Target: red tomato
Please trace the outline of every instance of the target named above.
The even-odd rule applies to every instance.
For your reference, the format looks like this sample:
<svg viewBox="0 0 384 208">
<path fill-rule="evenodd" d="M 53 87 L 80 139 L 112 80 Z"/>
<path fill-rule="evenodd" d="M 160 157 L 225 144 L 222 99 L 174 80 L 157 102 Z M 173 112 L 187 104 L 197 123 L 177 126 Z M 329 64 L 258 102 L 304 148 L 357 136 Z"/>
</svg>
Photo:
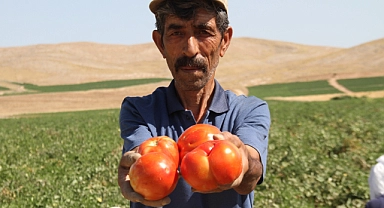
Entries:
<svg viewBox="0 0 384 208">
<path fill-rule="evenodd" d="M 212 125 L 206 124 L 195 124 L 187 129 L 182 133 L 178 139 L 177 144 L 179 149 L 180 161 L 181 161 L 184 156 L 189 152 L 201 144 L 207 141 L 212 140 L 213 140 L 212 135 L 215 134 L 221 133 L 221 131 L 216 127 Z"/>
<path fill-rule="evenodd" d="M 129 172 L 130 182 L 131 186 L 136 192 L 140 194 L 147 200 L 159 200 L 167 196 L 175 189 L 178 179 L 177 164 L 165 154 L 160 152 L 151 152 L 146 154 L 145 154 L 136 161 L 131 167 Z"/>
<path fill-rule="evenodd" d="M 206 192 L 211 191 L 217 188 L 221 185 L 226 185 L 231 183 L 240 176 L 242 169 L 242 158 L 240 152 L 236 146 L 229 141 L 221 140 L 214 140 L 203 143 L 190 152 L 185 155 L 181 162 L 180 168 L 181 174 L 187 183 L 197 190 Z"/>
<path fill-rule="evenodd" d="M 179 155 L 177 143 L 174 140 L 167 136 L 160 136 L 156 137 L 150 138 L 145 141 L 139 146 L 137 151 L 142 155 L 144 155 L 151 152 L 161 152 L 169 156 L 175 163 L 177 166 L 179 163 Z"/>
</svg>

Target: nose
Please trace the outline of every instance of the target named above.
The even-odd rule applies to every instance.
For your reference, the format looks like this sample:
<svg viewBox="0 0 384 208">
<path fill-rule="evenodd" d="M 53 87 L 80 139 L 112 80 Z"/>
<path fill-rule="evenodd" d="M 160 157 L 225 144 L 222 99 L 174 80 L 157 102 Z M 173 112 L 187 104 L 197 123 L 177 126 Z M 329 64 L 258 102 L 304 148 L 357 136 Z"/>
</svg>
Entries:
<svg viewBox="0 0 384 208">
<path fill-rule="evenodd" d="M 197 55 L 198 53 L 198 40 L 192 35 L 187 38 L 186 43 L 183 49 L 183 52 L 185 56 L 189 57 L 193 57 Z"/>
</svg>

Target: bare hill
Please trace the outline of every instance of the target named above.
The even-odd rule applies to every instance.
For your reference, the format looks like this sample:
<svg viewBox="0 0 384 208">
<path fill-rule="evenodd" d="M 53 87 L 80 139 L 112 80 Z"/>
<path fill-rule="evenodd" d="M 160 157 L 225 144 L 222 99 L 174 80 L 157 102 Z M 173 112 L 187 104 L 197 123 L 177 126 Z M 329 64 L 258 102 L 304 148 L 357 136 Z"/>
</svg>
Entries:
<svg viewBox="0 0 384 208">
<path fill-rule="evenodd" d="M 341 50 L 325 55 L 322 57 L 318 57 L 306 60 L 301 63 L 299 62 L 290 67 L 291 71 L 308 71 L 312 74 L 302 74 L 300 78 L 308 77 L 308 79 L 312 78 L 317 72 L 321 72 L 322 75 L 327 75 L 337 76 L 339 78 L 353 78 L 375 76 L 382 76 L 384 73 L 384 39 L 381 39 L 373 41 L 353 47 Z"/>
<path fill-rule="evenodd" d="M 246 86 L 258 85 L 271 83 L 286 82 L 290 81 L 287 76 L 287 66 L 310 59 L 315 59 L 342 49 L 327 47 L 302 45 L 298 44 L 278 41 L 263 40 L 250 38 L 240 38 L 233 40 L 229 49 L 225 57 L 221 61 L 217 75 L 218 79 L 227 86 L 232 89 L 239 85 Z"/>
<path fill-rule="evenodd" d="M 332 79 L 377 76 L 384 76 L 384 39 L 377 40 L 350 48 L 337 48 L 317 46 L 311 46 L 285 42 L 247 38 L 234 38 L 227 53 L 221 60 L 216 76 L 225 89 L 230 89 L 239 94 L 247 94 L 247 86 L 288 82 Z M 96 81 L 123 79 L 146 78 L 155 77 L 172 78 L 164 60 L 153 43 L 132 46 L 99 44 L 82 42 L 83 43 L 69 43 L 46 45 L 35 45 L 23 47 L 0 48 L 0 87 L 5 87 L 14 91 L 23 91 L 23 87 L 12 82 L 27 83 L 42 85 L 73 84 Z M 119 108 L 122 100 L 127 95 L 138 96 L 150 93 L 157 87 L 167 85 L 168 81 L 154 84 L 105 90 L 92 90 L 84 92 L 71 92 L 1 96 L 4 91 L 0 91 L 0 117 L 5 117 L 24 114 L 111 108 Z M 283 98 L 284 99 L 313 101 L 329 99 L 336 95 L 318 96 L 307 97 Z M 384 97 L 384 91 L 379 92 L 367 92 L 358 96 L 379 97 Z"/>
<path fill-rule="evenodd" d="M 104 80 L 121 79 L 130 79 L 146 77 L 165 77 L 169 76 L 161 57 L 152 44 L 135 45 L 131 46 L 111 45 L 92 43 L 64 43 L 66 44 L 48 45 L 36 45 L 24 47 L 4 48 L 0 48 L 0 69 L 2 73 L 1 80 L 11 82 L 31 83 L 41 85 L 70 84 Z"/>
<path fill-rule="evenodd" d="M 357 74 L 364 76 L 372 73 L 377 74 L 384 74 L 384 39 L 374 41 L 347 49 L 317 46 L 311 46 L 285 42 L 265 40 L 250 38 L 234 38 L 226 55 L 222 60 L 217 71 L 217 78 L 230 88 L 241 85 L 246 86 L 280 82 L 303 81 L 329 78 L 335 74 L 346 76 L 353 76 Z M 82 43 L 68 43 L 48 45 L 37 45 L 22 47 L 0 48 L 0 64 L 1 76 L 0 81 L 31 83 L 41 85 L 70 84 L 94 81 L 154 77 L 164 77 L 171 78 L 164 60 L 153 43 L 129 46 L 119 45 L 110 45 L 84 42 Z"/>
</svg>

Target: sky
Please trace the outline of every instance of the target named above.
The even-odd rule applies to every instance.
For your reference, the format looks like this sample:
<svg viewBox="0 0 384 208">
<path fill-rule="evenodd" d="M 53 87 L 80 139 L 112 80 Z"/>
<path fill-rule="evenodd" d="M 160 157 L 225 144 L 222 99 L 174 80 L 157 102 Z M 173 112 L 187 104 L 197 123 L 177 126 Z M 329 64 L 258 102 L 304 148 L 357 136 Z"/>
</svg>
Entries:
<svg viewBox="0 0 384 208">
<path fill-rule="evenodd" d="M 148 8 L 149 0 L 26 0 L 0 0 L 0 48 L 44 44 L 51 44 L 73 42 L 92 42 L 108 44 L 132 45 L 152 42 L 151 34 L 155 27 L 155 18 Z M 229 16 L 230 24 L 234 30 L 234 37 L 247 37 L 296 43 L 308 45 L 326 46 L 347 48 L 375 40 L 384 38 L 384 0 L 229 0 Z"/>
</svg>

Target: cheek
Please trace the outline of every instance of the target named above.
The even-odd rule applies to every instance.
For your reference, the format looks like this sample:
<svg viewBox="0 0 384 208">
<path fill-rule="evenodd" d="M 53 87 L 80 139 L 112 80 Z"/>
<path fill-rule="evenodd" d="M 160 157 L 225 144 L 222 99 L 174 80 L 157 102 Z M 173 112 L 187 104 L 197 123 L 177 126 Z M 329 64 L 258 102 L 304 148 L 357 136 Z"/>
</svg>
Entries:
<svg viewBox="0 0 384 208">
<path fill-rule="evenodd" d="M 205 53 L 205 56 L 210 56 L 208 57 L 212 60 L 214 60 L 218 59 L 221 54 L 222 49 L 221 44 L 221 42 L 217 39 L 210 39 L 203 44 L 205 45 L 201 47 L 202 49 L 202 53 Z"/>
<path fill-rule="evenodd" d="M 174 63 L 176 63 L 169 58 L 166 58 L 166 60 L 168 67 L 172 72 L 174 68 Z"/>
<path fill-rule="evenodd" d="M 175 74 L 177 70 L 175 67 L 176 59 L 177 58 L 172 58 L 168 57 L 167 59 L 166 57 L 166 61 L 169 71 L 172 73 L 170 74 Z"/>
<path fill-rule="evenodd" d="M 170 70 L 171 68 L 171 71 L 174 67 L 174 63 L 175 65 L 176 60 L 178 57 L 177 53 L 173 49 L 168 47 L 164 47 L 163 53 L 163 57 L 166 61 L 167 64 Z"/>
<path fill-rule="evenodd" d="M 213 67 L 217 67 L 219 61 L 220 55 L 220 51 L 217 47 L 215 51 L 214 49 L 209 56 L 209 61 L 211 66 Z"/>
</svg>

